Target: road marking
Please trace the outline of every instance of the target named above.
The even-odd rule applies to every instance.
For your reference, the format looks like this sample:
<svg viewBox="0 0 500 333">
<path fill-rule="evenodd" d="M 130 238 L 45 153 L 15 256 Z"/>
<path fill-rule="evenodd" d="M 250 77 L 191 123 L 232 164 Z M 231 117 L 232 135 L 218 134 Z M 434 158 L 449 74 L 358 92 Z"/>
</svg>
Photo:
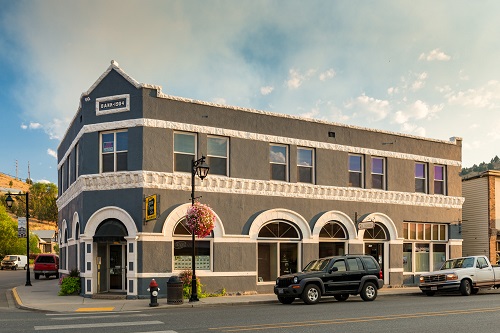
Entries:
<svg viewBox="0 0 500 333">
<path fill-rule="evenodd" d="M 74 312 L 97 312 L 108 311 L 112 311 L 116 308 L 112 307 L 103 307 L 99 308 L 79 308 Z"/>
<path fill-rule="evenodd" d="M 496 307 L 494 308 L 471 309 L 461 310 L 450 310 L 438 312 L 429 312 L 405 314 L 397 314 L 385 316 L 375 316 L 367 317 L 351 318 L 328 320 L 323 320 L 299 322 L 278 323 L 268 324 L 263 324 L 240 326 L 233 326 L 209 328 L 211 330 L 220 330 L 225 332 L 229 332 L 252 331 L 259 330 L 278 329 L 296 327 L 318 326 L 323 325 L 341 324 L 362 322 L 394 320 L 412 318 L 418 318 L 468 314 L 482 312 L 493 312 L 500 311 L 500 307 Z"/>
<path fill-rule="evenodd" d="M 70 312 L 66 313 L 47 313 L 46 316 L 84 316 L 89 314 L 85 312 L 78 312 L 80 313 L 74 312 Z M 142 311 L 136 310 L 130 310 L 128 311 L 109 311 L 102 313 L 102 315 L 113 314 L 119 314 L 138 313 Z M 97 316 L 100 313 L 96 313 Z"/>
<path fill-rule="evenodd" d="M 83 324 L 65 325 L 59 325 L 37 326 L 34 327 L 35 330 L 58 330 L 63 329 L 86 328 L 107 327 L 130 326 L 155 325 L 164 324 L 164 323 L 160 321 L 138 321 L 136 322 L 126 322 L 104 323 Z"/>
<path fill-rule="evenodd" d="M 79 316 L 61 317 L 55 317 L 50 319 L 54 320 L 58 320 L 61 321 L 79 319 L 85 319 L 106 318 L 114 318 L 124 316 L 118 313 L 112 314 L 105 313 L 105 314 Z M 132 315 L 128 315 L 127 317 L 150 317 L 153 315 L 149 314 L 136 314 Z"/>
</svg>

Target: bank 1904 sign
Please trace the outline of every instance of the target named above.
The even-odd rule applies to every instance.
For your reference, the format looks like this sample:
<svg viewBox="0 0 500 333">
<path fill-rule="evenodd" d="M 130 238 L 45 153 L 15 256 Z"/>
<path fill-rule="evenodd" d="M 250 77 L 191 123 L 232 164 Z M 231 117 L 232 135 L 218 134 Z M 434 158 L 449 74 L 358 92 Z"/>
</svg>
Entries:
<svg viewBox="0 0 500 333">
<path fill-rule="evenodd" d="M 129 111 L 130 109 L 130 94 L 121 94 L 123 95 L 118 95 L 96 98 L 96 115 L 101 115 L 120 112 Z"/>
<path fill-rule="evenodd" d="M 152 195 L 145 198 L 145 207 L 146 213 L 145 220 L 147 221 L 151 220 L 156 219 L 157 215 L 157 195 L 155 194 L 156 195 Z"/>
</svg>

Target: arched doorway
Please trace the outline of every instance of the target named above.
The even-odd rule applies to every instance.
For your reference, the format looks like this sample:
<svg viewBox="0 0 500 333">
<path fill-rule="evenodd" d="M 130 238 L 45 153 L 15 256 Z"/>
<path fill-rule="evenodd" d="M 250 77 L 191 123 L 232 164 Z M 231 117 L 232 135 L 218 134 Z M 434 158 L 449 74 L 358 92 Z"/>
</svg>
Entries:
<svg viewBox="0 0 500 333">
<path fill-rule="evenodd" d="M 346 252 L 346 245 L 347 235 L 346 231 L 344 227 L 340 222 L 336 221 L 328 221 L 322 228 L 319 233 L 319 258 L 336 255 L 344 255 Z"/>
<path fill-rule="evenodd" d="M 113 218 L 108 218 L 99 224 L 93 237 L 93 241 L 97 244 L 97 255 L 96 259 L 97 269 L 97 293 L 108 292 L 126 292 L 127 288 L 126 279 L 127 272 L 126 268 L 127 264 L 127 255 L 126 246 L 127 242 L 125 238 L 128 234 L 127 229 L 121 221 Z"/>
<path fill-rule="evenodd" d="M 388 239 L 387 233 L 383 225 L 379 223 L 375 223 L 373 228 L 366 229 L 364 233 L 364 240 L 365 244 L 364 249 L 364 253 L 372 256 L 376 259 L 380 266 L 383 272 L 385 267 L 385 255 L 386 257 L 385 248 L 385 244 Z"/>
</svg>

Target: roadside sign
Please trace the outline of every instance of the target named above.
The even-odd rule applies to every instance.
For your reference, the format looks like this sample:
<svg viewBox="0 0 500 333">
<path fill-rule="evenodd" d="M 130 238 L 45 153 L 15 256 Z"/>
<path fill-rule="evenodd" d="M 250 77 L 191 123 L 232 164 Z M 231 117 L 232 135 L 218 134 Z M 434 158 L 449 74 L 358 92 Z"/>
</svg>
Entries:
<svg viewBox="0 0 500 333">
<path fill-rule="evenodd" d="M 375 222 L 371 221 L 366 221 L 368 222 L 359 222 L 358 225 L 358 230 L 369 229 L 373 229 L 375 225 Z"/>
</svg>

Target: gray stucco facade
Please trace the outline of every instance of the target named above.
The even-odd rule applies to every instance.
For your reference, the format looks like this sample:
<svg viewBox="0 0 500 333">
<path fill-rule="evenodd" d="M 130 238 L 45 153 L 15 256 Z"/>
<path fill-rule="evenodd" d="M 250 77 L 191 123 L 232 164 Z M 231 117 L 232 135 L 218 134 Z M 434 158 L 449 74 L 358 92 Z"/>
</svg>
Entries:
<svg viewBox="0 0 500 333">
<path fill-rule="evenodd" d="M 461 138 L 443 141 L 216 104 L 165 95 L 160 87 L 138 83 L 113 62 L 90 89 L 81 96 L 79 108 L 58 149 L 59 187 L 59 222 L 62 273 L 78 268 L 82 278 L 82 293 L 86 295 L 114 291 L 124 292 L 129 297 L 145 297 L 150 279 L 155 278 L 164 292 L 168 278 L 184 270 L 191 237 L 178 231 L 190 204 L 191 173 L 177 168 L 176 159 L 205 156 L 222 170 L 224 174 L 210 174 L 202 181 L 196 178 L 196 195 L 217 214 L 213 236 L 196 242 L 201 246 L 197 275 L 208 292 L 224 288 L 229 292 L 271 292 L 276 275 L 298 270 L 314 258 L 324 254 L 365 253 L 373 254 L 382 265 L 386 285 L 414 284 L 421 272 L 430 270 L 444 258 L 461 251 L 461 240 L 457 231 L 463 200 L 461 192 Z M 157 218 L 145 221 L 145 197 L 157 195 Z M 194 153 L 181 144 L 179 136 L 194 141 Z M 274 167 L 283 172 L 281 180 L 272 180 Z M 213 154 L 213 143 L 221 144 L 227 150 Z M 416 163 L 425 171 L 422 177 L 416 177 Z M 285 154 L 277 158 L 273 153 L 273 148 Z M 312 158 L 303 164 L 302 152 Z M 423 184 L 417 192 L 416 183 Z"/>
</svg>

